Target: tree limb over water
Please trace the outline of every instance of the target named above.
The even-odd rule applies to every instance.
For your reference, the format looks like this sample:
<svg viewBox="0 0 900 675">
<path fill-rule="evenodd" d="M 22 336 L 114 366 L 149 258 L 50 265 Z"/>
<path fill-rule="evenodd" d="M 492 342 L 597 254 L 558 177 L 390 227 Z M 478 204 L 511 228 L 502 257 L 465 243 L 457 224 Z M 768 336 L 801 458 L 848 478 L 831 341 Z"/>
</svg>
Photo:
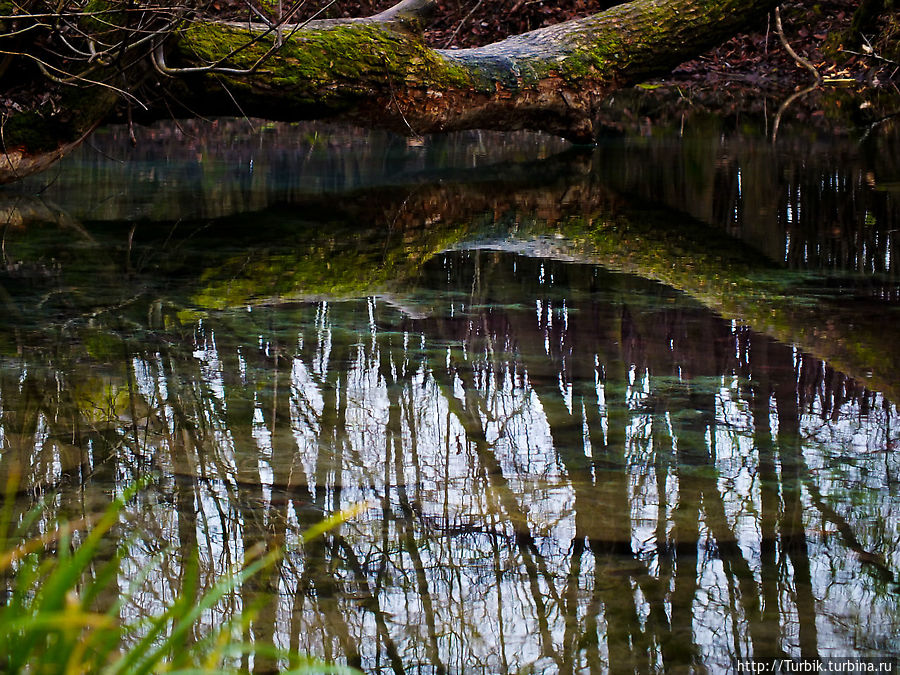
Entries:
<svg viewBox="0 0 900 675">
<path fill-rule="evenodd" d="M 5 32 L 0 39 L 7 63 L 19 62 L 37 70 L 30 84 L 40 80 L 53 95 L 51 103 L 34 110 L 8 110 L 3 121 L 0 182 L 10 182 L 46 166 L 37 156 L 56 153 L 111 115 L 120 101 L 147 119 L 172 115 L 254 115 L 270 119 L 338 118 L 413 134 L 477 128 L 547 130 L 581 143 L 594 140 L 597 106 L 612 91 L 662 74 L 759 20 L 778 3 L 774 0 L 712 2 L 708 0 L 635 0 L 594 15 L 518 35 L 483 47 L 454 50 L 433 49 L 424 43 L 421 30 L 434 6 L 432 0 L 404 0 L 388 10 L 367 18 L 272 24 L 227 22 L 209 19 L 200 8 L 139 7 L 136 11 L 101 2 L 95 12 L 76 6 L 43 14 L 26 14 L 10 5 L 0 21 Z M 36 40 L 56 16 L 64 27 Z M 284 14 L 285 21 L 295 20 L 299 5 Z"/>
</svg>

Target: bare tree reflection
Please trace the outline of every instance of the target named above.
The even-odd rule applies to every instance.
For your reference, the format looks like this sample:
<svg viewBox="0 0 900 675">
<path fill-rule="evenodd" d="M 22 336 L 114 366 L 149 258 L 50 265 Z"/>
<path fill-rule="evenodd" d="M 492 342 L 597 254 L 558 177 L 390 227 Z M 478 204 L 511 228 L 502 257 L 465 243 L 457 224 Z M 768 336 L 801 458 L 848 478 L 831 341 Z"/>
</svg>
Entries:
<svg viewBox="0 0 900 675">
<path fill-rule="evenodd" d="M 221 312 L 179 323 L 180 339 L 109 349 L 102 368 L 74 359 L 7 362 L 0 384 L 3 469 L 26 466 L 29 491 L 58 491 L 47 519 L 71 517 L 102 504 L 119 485 L 155 467 L 159 487 L 142 498 L 141 508 L 110 546 L 125 545 L 127 566 L 140 568 L 169 544 L 149 586 L 122 609 L 123 618 L 135 617 L 185 590 L 184 561 L 198 559 L 203 584 L 252 555 L 284 547 L 286 555 L 204 618 L 207 626 L 249 608 L 245 639 L 291 647 L 368 670 L 642 672 L 683 668 L 714 672 L 739 656 L 821 656 L 852 648 L 861 654 L 886 653 L 900 623 L 896 597 L 896 474 L 894 404 L 814 358 L 716 316 L 668 288 L 601 268 L 489 251 L 443 253 L 422 269 L 430 313 L 407 313 L 379 300 L 298 303 Z M 301 534 L 329 516 L 365 499 L 378 507 L 304 544 Z M 249 673 L 277 672 L 278 661 L 246 657 L 242 665 Z M 847 633 L 863 611 L 873 616 L 867 640 Z"/>
</svg>

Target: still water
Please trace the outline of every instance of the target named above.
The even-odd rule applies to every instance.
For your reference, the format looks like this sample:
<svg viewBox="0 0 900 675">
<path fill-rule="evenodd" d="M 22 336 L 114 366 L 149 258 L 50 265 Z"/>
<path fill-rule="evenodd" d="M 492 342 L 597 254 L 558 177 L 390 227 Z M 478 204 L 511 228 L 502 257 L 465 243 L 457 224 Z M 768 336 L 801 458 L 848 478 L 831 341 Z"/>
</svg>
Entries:
<svg viewBox="0 0 900 675">
<path fill-rule="evenodd" d="M 252 606 L 246 639 L 290 647 L 368 671 L 437 673 L 721 671 L 741 656 L 900 656 L 900 360 L 895 339 L 900 316 L 900 127 L 888 123 L 865 139 L 782 134 L 774 148 L 761 134 L 710 129 L 611 140 L 588 152 L 544 136 L 473 133 L 413 142 L 378 133 L 309 125 L 287 127 L 222 121 L 144 129 L 134 150 L 122 130 L 106 131 L 48 173 L 0 193 L 3 226 L 0 295 L 6 317 L 0 332 L 0 468 L 22 471 L 21 513 L 42 497 L 48 505 L 35 529 L 95 512 L 139 476 L 153 477 L 124 515 L 109 548 L 125 547 L 123 567 L 108 600 L 111 604 L 146 569 L 150 575 L 121 610 L 123 621 L 143 616 L 180 593 L 185 561 L 197 550 L 205 583 L 238 566 L 248 550 L 286 547 L 284 558 L 203 617 L 207 627 Z M 360 504 L 363 512 L 304 545 L 300 535 L 322 519 Z M 247 670 L 270 673 L 278 664 L 248 657 Z"/>
</svg>

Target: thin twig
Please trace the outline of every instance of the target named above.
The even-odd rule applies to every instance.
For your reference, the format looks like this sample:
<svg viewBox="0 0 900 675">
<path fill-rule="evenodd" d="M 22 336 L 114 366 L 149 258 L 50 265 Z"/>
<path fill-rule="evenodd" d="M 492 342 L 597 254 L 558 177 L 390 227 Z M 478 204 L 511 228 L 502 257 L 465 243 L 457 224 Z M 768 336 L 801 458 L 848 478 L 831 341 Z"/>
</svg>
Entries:
<svg viewBox="0 0 900 675">
<path fill-rule="evenodd" d="M 143 8 L 120 8 L 92 11 L 62 12 L 34 13 L 29 13 L 6 15 L 0 15 L 0 20 L 7 21 L 27 19 L 48 19 L 77 18 L 88 17 L 95 18 L 103 14 L 145 12 L 148 10 Z M 165 11 L 183 11 L 183 6 L 173 6 L 171 7 L 154 7 L 153 10 L 157 13 Z"/>
<path fill-rule="evenodd" d="M 0 37 L 4 38 L 8 38 L 17 36 L 25 33 L 31 30 L 38 28 L 45 28 L 49 29 L 53 27 L 47 24 L 38 23 L 34 23 L 27 26 L 21 29 L 11 32 L 0 35 Z"/>
<path fill-rule="evenodd" d="M 817 84 L 821 83 L 822 76 L 812 63 L 797 53 L 791 46 L 787 40 L 784 33 L 781 18 L 780 7 L 776 7 L 774 14 L 775 16 L 775 30 L 782 44 L 787 52 L 797 63 L 810 71 L 815 78 Z"/>
<path fill-rule="evenodd" d="M 252 131 L 256 131 L 255 127 L 243 109 L 238 101 L 221 78 L 216 78 L 223 89 L 235 105 L 243 118 L 247 123 Z"/>
<path fill-rule="evenodd" d="M 793 94 L 781 104 L 774 119 L 772 135 L 772 144 L 776 142 L 781 120 L 783 114 L 792 103 L 799 98 L 813 91 L 819 86 L 819 82 L 816 82 L 808 87 Z"/>
<path fill-rule="evenodd" d="M 872 53 L 864 53 L 846 49 L 840 50 L 844 53 L 850 54 L 858 56 L 865 58 L 869 58 L 877 60 L 894 65 L 900 65 L 898 62 L 881 56 L 873 51 Z"/>
<path fill-rule="evenodd" d="M 254 6 L 252 2 L 247 2 L 246 4 L 249 10 L 254 14 L 260 19 L 262 20 L 264 24 L 270 27 L 274 27 L 274 23 L 270 20 L 268 16 Z M 249 19 L 247 24 L 250 24 Z"/>
<path fill-rule="evenodd" d="M 247 75 L 252 74 L 273 54 L 280 49 L 276 41 L 251 67 L 246 69 L 224 68 L 219 65 L 238 53 L 246 49 L 286 24 L 286 21 L 305 3 L 301 2 L 285 16 L 283 20 L 269 27 L 264 31 L 228 53 L 208 66 L 179 68 L 172 68 L 166 65 L 162 42 L 152 52 L 153 66 L 163 75 L 173 75 L 193 73 L 216 73 L 234 75 Z M 338 0 L 332 0 L 305 21 L 294 26 L 286 39 L 290 39 L 295 33 L 310 23 L 335 4 Z"/>
<path fill-rule="evenodd" d="M 8 151 L 4 132 L 7 119 L 7 115 L 3 114 L 2 119 L 0 119 L 0 150 L 2 150 L 3 155 L 13 174 L 17 179 L 20 178 L 16 165 L 12 160 Z M 4 229 L 4 257 L 5 259 L 5 237 L 6 233 Z"/>
<path fill-rule="evenodd" d="M 451 35 L 446 41 L 443 47 L 447 48 L 455 38 L 463 26 L 469 19 L 479 8 L 482 4 L 484 0 L 479 0 L 470 11 L 459 23 Z"/>
<path fill-rule="evenodd" d="M 886 122 L 896 117 L 900 116 L 900 112 L 896 112 L 887 115 L 875 121 L 869 125 L 866 131 L 859 140 L 860 145 L 865 142 L 875 129 Z"/>
<path fill-rule="evenodd" d="M 129 140 L 133 148 L 137 145 L 137 141 L 134 129 L 133 117 L 132 112 L 132 107 L 130 102 L 128 102 L 127 107 L 127 123 Z"/>
<path fill-rule="evenodd" d="M 106 159 L 119 164 L 125 164 L 127 160 L 117 158 L 105 152 L 99 148 L 95 146 L 88 140 L 85 141 L 85 146 L 89 148 Z"/>
<path fill-rule="evenodd" d="M 396 97 L 393 85 L 393 81 L 390 73 L 386 56 L 382 53 L 382 58 L 385 65 L 386 73 L 392 99 L 403 121 L 406 125 L 413 137 L 421 140 L 422 136 L 414 130 L 405 116 Z"/>
<path fill-rule="evenodd" d="M 142 102 L 129 92 L 123 90 L 104 82 L 89 79 L 79 75 L 71 74 L 38 58 L 34 55 L 22 52 L 13 52 L 5 50 L 0 50 L 0 54 L 8 54 L 14 56 L 21 56 L 29 58 L 36 62 L 38 66 L 47 77 L 55 81 L 65 84 L 72 84 L 72 82 L 67 81 L 63 78 L 70 78 L 73 81 L 77 80 L 86 84 L 104 87 L 114 91 L 127 98 L 131 99 L 139 105 L 145 110 L 149 110 Z M 48 71 L 51 69 L 58 72 L 65 77 L 62 78 L 55 76 Z M 93 66 L 85 72 L 95 69 Z"/>
</svg>

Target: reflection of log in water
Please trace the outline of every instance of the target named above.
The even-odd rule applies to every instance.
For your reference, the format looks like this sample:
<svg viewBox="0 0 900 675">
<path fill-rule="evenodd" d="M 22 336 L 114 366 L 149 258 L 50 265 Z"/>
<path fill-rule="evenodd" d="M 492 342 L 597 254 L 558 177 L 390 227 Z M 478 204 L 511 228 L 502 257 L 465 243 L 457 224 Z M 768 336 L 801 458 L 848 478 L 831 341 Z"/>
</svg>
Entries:
<svg viewBox="0 0 900 675">
<path fill-rule="evenodd" d="M 294 196 L 292 207 L 255 214 L 253 232 L 248 234 L 244 217 L 225 218 L 204 231 L 179 226 L 190 239 L 174 239 L 168 231 L 163 240 L 171 260 L 144 258 L 145 269 L 160 264 L 172 274 L 188 274 L 196 280 L 198 263 L 203 272 L 190 302 L 211 308 L 320 296 L 349 296 L 401 290 L 415 284 L 422 263 L 446 247 L 493 237 L 496 245 L 515 248 L 521 239 L 530 242 L 522 248 L 544 256 L 595 262 L 660 281 L 690 294 L 724 317 L 738 319 L 785 342 L 792 342 L 898 400 L 894 375 L 900 365 L 882 325 L 884 313 L 895 311 L 881 300 L 897 294 L 894 282 L 856 280 L 829 292 L 827 282 L 789 273 L 723 233 L 664 209 L 635 209 L 604 185 L 611 180 L 589 154 L 572 151 L 543 161 L 467 171 L 457 170 L 418 175 L 412 187 L 356 192 L 339 196 Z M 111 278 L 131 270 L 111 268 L 109 245 L 120 249 L 126 243 L 113 237 L 98 246 L 97 270 Z M 127 254 L 129 262 L 142 247 L 159 247 L 158 226 L 137 228 Z M 42 242 L 29 255 L 60 259 L 61 246 Z M 869 252 L 881 250 L 891 240 L 874 231 Z M 11 234 L 7 245 L 28 247 L 28 233 Z M 216 244 L 227 240 L 240 254 L 216 253 Z M 53 305 L 71 301 L 63 295 Z M 396 302 L 415 305 L 397 295 Z M 111 259 L 125 260 L 125 251 Z M 123 303 L 135 297 L 122 293 Z M 564 240 L 541 239 L 551 234 Z M 857 300 L 849 303 L 848 290 Z"/>
</svg>

